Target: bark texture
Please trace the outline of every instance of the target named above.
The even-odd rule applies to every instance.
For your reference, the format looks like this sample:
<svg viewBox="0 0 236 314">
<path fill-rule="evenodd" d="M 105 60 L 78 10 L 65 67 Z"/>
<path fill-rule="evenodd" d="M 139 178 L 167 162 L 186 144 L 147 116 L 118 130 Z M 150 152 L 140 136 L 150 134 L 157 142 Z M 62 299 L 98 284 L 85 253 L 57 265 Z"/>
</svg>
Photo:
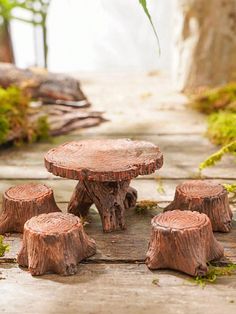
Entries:
<svg viewBox="0 0 236 314">
<path fill-rule="evenodd" d="M 29 219 L 40 214 L 54 212 L 59 212 L 60 210 L 57 206 L 54 197 L 52 189 L 42 184 L 34 184 L 25 184 L 12 187 L 5 191 L 3 195 L 3 209 L 2 213 L 0 217 L 0 234 L 3 234 L 7 232 L 23 232 L 25 222 Z"/>
<path fill-rule="evenodd" d="M 175 35 L 174 58 L 174 79 L 178 84 L 179 89 L 184 90 L 190 90 L 205 86 L 215 86 L 236 80 L 236 38 L 235 34 L 236 26 L 236 0 L 179 0 L 175 0 Z"/>
<path fill-rule="evenodd" d="M 129 185 L 130 181 L 106 182 L 82 181 L 82 183 L 86 189 L 90 198 L 92 199 L 98 210 L 100 215 L 104 232 L 109 232 L 121 229 L 125 229 L 125 207 L 124 203 L 127 192 Z"/>
<path fill-rule="evenodd" d="M 29 93 L 32 98 L 39 98 L 46 102 L 55 101 L 61 100 L 67 102 L 83 101 L 83 104 L 89 105 L 86 97 L 80 88 L 80 85 L 78 81 L 72 77 L 60 74 L 49 72 L 47 70 L 38 68 L 22 69 L 18 68 L 11 64 L 0 63 L 0 86 L 7 87 L 13 85 L 25 90 Z M 61 102 L 57 103 L 60 104 Z"/>
<path fill-rule="evenodd" d="M 152 230 L 146 262 L 147 266 L 151 269 L 163 269 L 167 268 L 177 270 L 193 276 L 205 276 L 208 270 L 207 262 L 221 258 L 224 254 L 224 250 L 214 237 L 209 219 L 205 214 L 201 214 L 197 212 L 173 210 L 154 217 L 152 220 Z"/>
<path fill-rule="evenodd" d="M 90 198 L 88 193 L 86 189 L 82 183 L 78 182 L 73 193 L 70 201 L 68 205 L 68 212 L 78 216 L 81 217 L 86 217 L 88 214 L 89 209 L 92 205 L 94 203 L 92 199 Z M 136 206 L 137 198 L 137 190 L 131 187 L 128 187 L 124 202 L 124 208 L 127 209 L 132 208 Z"/>
<path fill-rule="evenodd" d="M 128 188 L 125 199 L 124 204 L 125 209 L 134 208 L 136 206 L 137 200 L 138 195 L 137 190 L 131 187 L 128 187 Z"/>
<path fill-rule="evenodd" d="M 95 242 L 87 237 L 83 229 L 83 227 L 79 218 L 71 214 L 55 213 L 51 213 L 49 214 L 42 214 L 27 221 L 24 228 L 23 244 L 17 260 L 20 266 L 27 267 L 32 275 L 42 275 L 46 273 L 51 272 L 63 275 L 74 275 L 77 271 L 77 264 L 82 260 L 96 253 Z"/>
<path fill-rule="evenodd" d="M 230 232 L 232 225 L 232 217 L 233 215 L 229 205 L 228 194 L 226 190 L 223 186 L 212 181 L 194 180 L 190 180 L 192 181 L 187 181 L 177 186 L 174 201 L 168 205 L 165 209 L 165 211 L 177 209 L 184 210 L 198 211 L 198 212 L 206 214 L 209 218 L 211 222 L 213 231 Z"/>
</svg>

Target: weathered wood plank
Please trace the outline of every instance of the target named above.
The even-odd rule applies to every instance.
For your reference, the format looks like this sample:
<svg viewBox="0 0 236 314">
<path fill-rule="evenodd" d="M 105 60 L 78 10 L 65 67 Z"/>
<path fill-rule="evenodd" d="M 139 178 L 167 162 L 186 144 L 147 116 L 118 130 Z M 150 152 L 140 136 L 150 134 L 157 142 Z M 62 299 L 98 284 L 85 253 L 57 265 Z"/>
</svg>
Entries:
<svg viewBox="0 0 236 314">
<path fill-rule="evenodd" d="M 163 178 L 191 178 L 197 175 L 198 169 L 198 165 L 208 156 L 217 150 L 215 146 L 210 144 L 208 140 L 200 135 L 189 136 L 185 135 L 168 135 L 164 136 L 152 135 L 147 136 L 143 135 L 134 135 L 132 139 L 151 141 L 160 147 L 164 155 L 164 166 L 154 174 L 148 176 L 154 178 L 160 176 Z M 45 168 L 43 159 L 46 152 L 51 148 L 68 141 L 75 140 L 80 140 L 86 138 L 80 135 L 63 136 L 55 139 L 53 143 L 41 143 L 17 148 L 13 148 L 0 151 L 0 164 L 1 170 L 0 175 L 0 179 L 35 179 L 44 179 L 53 178 L 53 175 L 48 173 Z M 217 166 L 205 170 L 203 174 L 209 177 L 215 178 L 236 179 L 235 165 L 232 157 L 226 156 Z M 99 135 L 95 136 L 90 136 L 90 138 L 97 138 L 112 137 L 114 136 Z M 123 135 L 120 137 L 131 137 L 128 135 Z"/>
<path fill-rule="evenodd" d="M 56 275 L 45 275 L 41 277 L 33 277 L 26 271 L 22 270 L 15 265 L 5 265 L 1 267 L 1 273 L 2 283 L 0 287 L 1 300 L 0 307 L 0 313 L 24 313 L 28 314 L 35 313 L 39 314 L 50 313 L 99 313 L 114 314 L 118 313 L 137 314 L 155 313 L 169 314 L 184 313 L 198 314 L 202 313 L 227 314 L 235 314 L 236 290 L 236 276 L 220 278 L 217 285 L 211 285 L 203 289 L 190 281 L 188 276 L 173 272 L 161 271 L 150 272 L 145 265 L 125 264 L 116 265 L 108 264 L 87 265 L 81 264 L 77 275 L 68 277 L 60 277 Z M 159 280 L 158 286 L 153 284 L 154 278 Z"/>
<path fill-rule="evenodd" d="M 100 217 L 96 211 L 92 210 L 88 220 L 89 222 L 85 227 L 86 232 L 93 238 L 95 239 L 97 246 L 97 254 L 89 258 L 88 261 L 99 262 L 115 262 L 119 261 L 126 262 L 144 262 L 149 240 L 151 228 L 151 218 L 162 211 L 158 209 L 147 210 L 141 214 L 136 213 L 134 209 L 133 209 L 126 212 L 126 223 L 127 229 L 124 231 L 120 231 L 109 233 L 103 233 Z M 225 234 L 219 233 L 215 233 L 217 238 L 223 245 L 225 249 L 225 255 L 230 258 L 231 261 L 236 263 L 236 221 L 233 222 L 233 230 L 229 233 Z M 10 244 L 10 252 L 6 253 L 5 257 L 0 258 L 0 262 L 15 261 L 16 255 L 20 248 L 22 236 L 15 234 L 5 238 L 5 242 Z M 67 204 L 61 204 L 62 211 L 66 212 Z"/>
<path fill-rule="evenodd" d="M 138 200 L 153 200 L 159 202 L 168 202 L 172 201 L 174 196 L 176 185 L 183 182 L 184 180 L 160 180 L 146 179 L 133 179 L 131 184 L 138 192 Z M 0 204 L 2 200 L 2 193 L 7 189 L 12 186 L 28 182 L 43 183 L 51 187 L 54 191 L 56 201 L 60 203 L 69 202 L 70 198 L 75 187 L 78 181 L 66 179 L 55 179 L 53 180 L 0 180 Z M 220 180 L 214 180 L 219 183 L 223 183 L 226 181 L 222 179 Z M 235 181 L 227 180 L 227 183 L 232 183 Z M 164 191 L 159 191 L 160 187 Z"/>
</svg>

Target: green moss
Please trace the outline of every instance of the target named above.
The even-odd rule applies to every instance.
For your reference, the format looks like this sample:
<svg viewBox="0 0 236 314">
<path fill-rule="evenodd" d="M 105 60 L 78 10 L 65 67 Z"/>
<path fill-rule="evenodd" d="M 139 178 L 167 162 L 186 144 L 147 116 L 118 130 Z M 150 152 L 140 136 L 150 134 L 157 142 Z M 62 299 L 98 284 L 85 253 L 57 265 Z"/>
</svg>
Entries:
<svg viewBox="0 0 236 314">
<path fill-rule="evenodd" d="M 9 245 L 3 243 L 3 236 L 0 235 L 0 257 L 4 256 L 5 252 L 8 252 L 9 250 Z"/>
<path fill-rule="evenodd" d="M 225 145 L 235 140 L 236 140 L 236 113 L 226 112 L 217 112 L 219 113 L 214 113 L 209 116 L 208 120 L 208 124 L 207 135 L 211 141 L 215 144 L 220 145 Z"/>
<path fill-rule="evenodd" d="M 197 284 L 203 287 L 207 284 L 211 284 L 216 283 L 218 278 L 224 276 L 230 276 L 236 273 L 236 264 L 228 264 L 227 266 L 221 267 L 210 265 L 209 264 L 208 270 L 208 274 L 207 272 L 206 276 L 197 276 L 193 279 L 190 281 L 194 281 Z"/>
<path fill-rule="evenodd" d="M 14 141 L 14 145 L 20 145 L 23 141 L 30 142 L 34 142 L 38 140 L 49 140 L 49 126 L 47 121 L 47 117 L 41 117 L 35 122 L 33 122 L 29 119 L 30 113 L 29 103 L 30 99 L 19 89 L 15 87 L 10 87 L 6 89 L 0 88 L 0 145 L 5 143 L 8 139 L 10 133 L 17 134 Z"/>
<path fill-rule="evenodd" d="M 224 184 L 224 186 L 229 193 L 236 193 L 236 184 Z"/>
<path fill-rule="evenodd" d="M 236 83 L 230 83 L 221 87 L 207 90 L 198 95 L 194 97 L 193 101 L 191 104 L 194 108 L 203 113 L 208 114 L 222 110 L 228 110 L 226 111 L 236 112 Z"/>
<path fill-rule="evenodd" d="M 145 213 L 148 210 L 154 209 L 158 208 L 158 206 L 157 202 L 149 200 L 144 200 L 137 202 L 135 209 L 136 213 L 141 214 Z"/>
</svg>

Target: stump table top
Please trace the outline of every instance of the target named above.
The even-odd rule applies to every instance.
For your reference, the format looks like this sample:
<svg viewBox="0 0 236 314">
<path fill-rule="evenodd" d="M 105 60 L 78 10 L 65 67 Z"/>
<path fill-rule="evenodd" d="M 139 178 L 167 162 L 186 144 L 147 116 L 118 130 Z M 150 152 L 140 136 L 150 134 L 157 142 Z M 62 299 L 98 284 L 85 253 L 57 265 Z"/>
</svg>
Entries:
<svg viewBox="0 0 236 314">
<path fill-rule="evenodd" d="M 71 179 L 81 180 L 85 179 L 95 181 L 115 181 L 130 180 L 140 175 L 147 175 L 162 167 L 163 163 L 163 156 L 159 148 L 155 145 L 149 142 L 143 141 L 133 141 L 129 139 L 102 139 L 100 140 L 86 140 L 69 142 L 52 149 L 45 155 L 45 165 L 48 171 L 55 175 Z"/>
</svg>

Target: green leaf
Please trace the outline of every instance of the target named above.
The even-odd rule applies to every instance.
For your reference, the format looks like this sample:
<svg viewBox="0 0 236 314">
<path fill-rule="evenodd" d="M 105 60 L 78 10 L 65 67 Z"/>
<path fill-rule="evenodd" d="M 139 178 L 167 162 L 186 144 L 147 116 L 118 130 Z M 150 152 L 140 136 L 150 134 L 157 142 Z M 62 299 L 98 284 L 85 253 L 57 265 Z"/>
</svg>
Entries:
<svg viewBox="0 0 236 314">
<path fill-rule="evenodd" d="M 148 18 L 153 30 L 157 41 L 158 47 L 158 52 L 160 56 L 161 53 L 160 44 L 158 35 L 155 27 L 150 14 L 148 10 L 146 0 L 139 0 L 139 2 L 141 5 L 145 13 Z"/>
</svg>

